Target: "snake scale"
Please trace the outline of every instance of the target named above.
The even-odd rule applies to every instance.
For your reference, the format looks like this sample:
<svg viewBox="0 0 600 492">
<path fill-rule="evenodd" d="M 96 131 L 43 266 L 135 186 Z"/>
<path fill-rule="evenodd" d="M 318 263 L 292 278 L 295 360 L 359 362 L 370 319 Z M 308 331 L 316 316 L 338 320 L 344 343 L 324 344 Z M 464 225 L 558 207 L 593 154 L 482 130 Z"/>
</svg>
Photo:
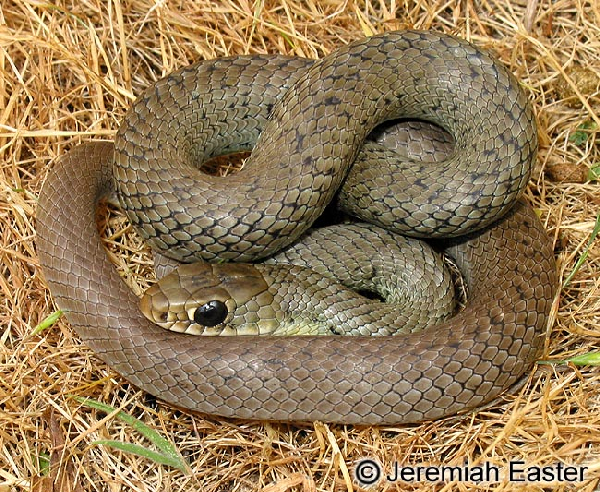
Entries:
<svg viewBox="0 0 600 492">
<path fill-rule="evenodd" d="M 531 208 L 518 199 L 529 178 L 537 147 L 534 118 L 529 104 L 512 75 L 487 54 L 456 38 L 431 32 L 407 31 L 382 34 L 348 45 L 317 62 L 267 55 L 237 57 L 201 62 L 171 74 L 147 90 L 131 108 L 114 141 L 78 145 L 55 164 L 39 197 L 37 249 L 53 298 L 86 344 L 131 383 L 176 405 L 219 416 L 269 420 L 393 424 L 439 418 L 485 404 L 519 379 L 540 353 L 557 281 L 551 241 Z M 184 261 L 195 259 L 248 261 L 267 256 L 297 239 L 331 200 L 365 220 L 419 236 L 452 237 L 445 250 L 462 270 L 469 291 L 468 305 L 453 318 L 418 333 L 394 337 L 196 337 L 165 331 L 141 315 L 138 301 L 112 267 L 99 239 L 95 219 L 97 202 L 116 188 L 132 222 L 144 237 L 167 254 Z M 380 123 L 397 118 L 428 120 L 448 130 L 455 140 L 455 153 L 439 164 L 392 162 L 388 166 L 368 164 L 383 151 L 376 143 L 364 144 L 366 136 Z M 216 155 L 248 149 L 256 144 L 245 169 L 227 178 L 208 177 L 196 169 L 200 162 Z M 384 189 L 378 187 L 390 168 L 400 171 Z M 203 267 L 216 272 L 221 265 Z"/>
</svg>

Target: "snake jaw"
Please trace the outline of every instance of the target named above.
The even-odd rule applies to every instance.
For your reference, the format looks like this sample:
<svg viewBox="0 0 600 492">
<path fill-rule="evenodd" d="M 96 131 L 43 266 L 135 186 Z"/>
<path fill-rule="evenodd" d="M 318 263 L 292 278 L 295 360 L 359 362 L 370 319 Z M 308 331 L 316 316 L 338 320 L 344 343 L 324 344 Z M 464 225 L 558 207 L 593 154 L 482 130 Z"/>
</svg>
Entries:
<svg viewBox="0 0 600 492">
<path fill-rule="evenodd" d="M 157 325 L 168 330 L 191 335 L 213 336 L 264 335 L 272 334 L 279 326 L 276 311 L 272 306 L 272 295 L 261 273 L 253 265 L 235 264 L 212 265 L 203 263 L 181 265 L 147 290 L 140 301 L 140 308 L 145 317 Z M 199 311 L 216 307 L 222 311 L 223 320 L 207 318 Z"/>
<path fill-rule="evenodd" d="M 147 289 L 140 301 L 140 309 L 143 315 L 150 321 L 164 329 L 175 332 L 193 335 L 236 335 L 235 331 L 229 325 L 237 308 L 237 304 L 225 289 L 214 288 L 209 293 L 204 289 L 194 290 L 178 289 L 181 283 L 178 270 L 164 278 L 159 282 Z M 203 324 L 196 321 L 196 311 L 212 302 L 218 302 L 224 305 L 225 315 L 222 321 L 214 324 L 209 323 Z"/>
</svg>

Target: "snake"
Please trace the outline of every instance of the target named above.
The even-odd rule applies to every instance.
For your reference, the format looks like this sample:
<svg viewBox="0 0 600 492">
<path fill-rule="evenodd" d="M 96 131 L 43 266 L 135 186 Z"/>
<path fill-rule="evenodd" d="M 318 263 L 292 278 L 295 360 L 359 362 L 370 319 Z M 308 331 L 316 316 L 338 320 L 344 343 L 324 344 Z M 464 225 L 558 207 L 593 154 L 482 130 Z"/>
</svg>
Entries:
<svg viewBox="0 0 600 492">
<path fill-rule="evenodd" d="M 139 96 L 121 123 L 114 142 L 89 142 L 77 145 L 55 163 L 40 193 L 37 211 L 37 253 L 52 296 L 84 343 L 130 383 L 174 405 L 214 416 L 273 421 L 320 421 L 348 424 L 402 424 L 442 418 L 482 406 L 522 379 L 542 351 L 557 283 L 552 243 L 535 211 L 521 198 L 537 153 L 535 118 L 530 103 L 515 77 L 488 53 L 457 37 L 430 31 L 387 32 L 351 43 L 316 61 L 277 55 L 250 55 L 199 61 L 158 81 Z M 108 259 L 96 227 L 97 202 L 116 191 L 135 229 L 162 253 L 186 263 L 204 260 L 205 275 L 222 276 L 222 267 L 256 275 L 249 283 L 266 281 L 257 265 L 247 264 L 287 247 L 302 236 L 332 200 L 345 210 L 396 233 L 435 238 L 460 269 L 468 288 L 468 304 L 451 318 L 417 332 L 399 336 L 197 337 L 165 330 L 141 314 L 139 300 L 124 283 Z M 455 150 L 440 164 L 390 158 L 388 165 L 380 162 L 385 150 L 367 136 L 390 120 L 423 119 L 450 132 Z M 226 178 L 207 176 L 199 166 L 210 157 L 254 149 L 243 170 Z M 287 283 L 290 271 L 280 274 Z"/>
</svg>

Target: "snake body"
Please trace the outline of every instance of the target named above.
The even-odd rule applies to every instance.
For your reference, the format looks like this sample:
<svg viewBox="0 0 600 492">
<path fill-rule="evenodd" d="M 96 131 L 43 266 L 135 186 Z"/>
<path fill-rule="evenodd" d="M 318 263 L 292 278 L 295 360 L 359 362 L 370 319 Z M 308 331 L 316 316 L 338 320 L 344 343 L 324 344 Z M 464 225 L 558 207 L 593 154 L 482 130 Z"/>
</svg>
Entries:
<svg viewBox="0 0 600 492">
<path fill-rule="evenodd" d="M 435 419 L 483 404 L 517 381 L 538 356 L 557 283 L 551 242 L 532 209 L 517 199 L 527 181 L 537 145 L 531 109 L 513 77 L 489 57 L 462 40 L 439 34 L 410 31 L 376 36 L 348 46 L 318 62 L 267 56 L 233 58 L 199 63 L 158 82 L 135 103 L 119 131 L 115 143 L 81 144 L 56 163 L 41 193 L 38 208 L 38 254 L 54 298 L 84 341 L 107 363 L 135 385 L 174 404 L 210 414 L 239 418 L 389 424 Z M 134 225 L 155 245 L 180 260 L 251 260 L 269 255 L 299 237 L 314 221 L 345 179 L 338 200 L 343 207 L 398 232 L 410 228 L 417 235 L 462 235 L 465 227 L 479 229 L 452 240 L 446 251 L 455 259 L 469 287 L 469 305 L 453 318 L 424 331 L 400 337 L 209 337 L 201 339 L 163 330 L 141 316 L 137 298 L 127 289 L 108 260 L 94 223 L 97 201 L 116 187 Z M 376 125 L 392 118 L 428 119 L 450 131 L 455 141 L 455 154 L 434 168 L 393 160 L 390 169 L 406 172 L 386 191 L 368 189 L 388 172 L 371 164 L 384 151 L 375 143 L 360 147 Z M 223 181 L 177 163 L 192 162 L 195 166 L 211 156 L 249 148 L 257 140 L 248 168 Z M 200 179 L 200 191 L 192 194 L 190 178 Z M 150 122 L 150 116 L 159 118 L 156 128 Z M 192 210 L 204 207 L 198 217 Z"/>
</svg>

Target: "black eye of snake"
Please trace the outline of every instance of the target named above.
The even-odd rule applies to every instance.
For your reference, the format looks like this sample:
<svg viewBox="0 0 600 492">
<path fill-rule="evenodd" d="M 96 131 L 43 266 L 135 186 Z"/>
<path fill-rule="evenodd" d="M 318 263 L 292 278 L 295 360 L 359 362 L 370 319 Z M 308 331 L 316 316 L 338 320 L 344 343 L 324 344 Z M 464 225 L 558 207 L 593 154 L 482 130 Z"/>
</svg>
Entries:
<svg viewBox="0 0 600 492">
<path fill-rule="evenodd" d="M 194 321 L 199 324 L 208 327 L 213 327 L 223 322 L 227 316 L 228 310 L 225 304 L 221 301 L 216 300 L 212 300 L 199 307 L 194 311 Z"/>
</svg>

